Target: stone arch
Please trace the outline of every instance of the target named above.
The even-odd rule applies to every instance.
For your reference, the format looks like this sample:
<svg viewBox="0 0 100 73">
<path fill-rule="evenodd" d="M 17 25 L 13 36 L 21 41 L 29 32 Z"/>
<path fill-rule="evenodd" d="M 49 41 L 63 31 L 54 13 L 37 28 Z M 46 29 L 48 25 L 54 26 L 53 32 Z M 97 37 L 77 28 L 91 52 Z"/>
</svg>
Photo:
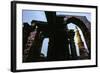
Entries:
<svg viewBox="0 0 100 73">
<path fill-rule="evenodd" d="M 70 23 L 74 23 L 76 25 L 81 29 L 85 39 L 87 47 L 88 47 L 89 53 L 89 57 L 90 59 L 91 46 L 91 37 L 90 26 L 89 28 L 90 24 L 89 22 L 87 23 L 85 18 L 86 18 L 87 17 L 79 16 L 81 17 L 73 16 L 69 16 L 71 17 L 67 17 L 65 21 L 65 23 L 66 25 Z M 83 17 L 83 18 L 82 19 L 82 17 Z M 85 22 L 84 20 L 85 19 Z"/>
</svg>

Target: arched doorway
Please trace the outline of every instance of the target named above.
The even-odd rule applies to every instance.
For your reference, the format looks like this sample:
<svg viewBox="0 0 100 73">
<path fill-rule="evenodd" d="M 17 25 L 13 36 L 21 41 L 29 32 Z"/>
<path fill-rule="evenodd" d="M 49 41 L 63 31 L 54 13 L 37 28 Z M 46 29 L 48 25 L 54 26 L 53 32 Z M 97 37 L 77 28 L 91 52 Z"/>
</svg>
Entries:
<svg viewBox="0 0 100 73">
<path fill-rule="evenodd" d="M 91 36 L 90 38 L 91 33 L 87 27 L 86 27 L 85 23 L 81 20 L 73 16 L 74 17 L 71 17 L 66 20 L 65 21 L 65 25 L 70 24 L 68 23 L 73 23 L 79 27 L 81 29 L 85 39 L 87 47 L 88 47 L 89 53 L 89 58 L 91 58 L 91 54 L 90 56 L 91 50 L 91 42 L 90 44 L 91 40 Z M 87 36 L 88 36 L 88 37 L 87 38 Z"/>
<path fill-rule="evenodd" d="M 81 29 L 76 25 L 72 23 L 69 23 L 69 25 L 68 23 L 66 27 L 69 34 L 69 39 L 68 37 L 69 41 L 69 51 L 72 59 L 87 59 L 88 57 L 89 52 L 87 47 L 86 42 Z"/>
</svg>

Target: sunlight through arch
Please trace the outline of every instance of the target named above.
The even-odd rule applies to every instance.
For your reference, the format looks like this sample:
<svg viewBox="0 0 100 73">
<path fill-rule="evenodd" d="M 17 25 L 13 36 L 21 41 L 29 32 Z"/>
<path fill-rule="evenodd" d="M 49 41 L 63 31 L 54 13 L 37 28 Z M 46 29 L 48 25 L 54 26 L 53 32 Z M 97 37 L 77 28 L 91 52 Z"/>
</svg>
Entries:
<svg viewBox="0 0 100 73">
<path fill-rule="evenodd" d="M 75 34 L 74 38 L 75 44 L 77 55 L 78 56 L 80 56 L 79 48 L 77 43 L 79 42 L 76 40 L 78 40 L 76 36 L 76 34 L 77 30 L 78 30 L 82 40 L 84 44 L 84 46 L 87 52 L 89 53 L 86 43 L 86 42 L 81 29 L 76 25 L 74 23 L 71 23 L 67 24 L 66 28 L 68 28 L 68 30 L 74 30 Z M 70 50 L 70 44 L 69 46 L 69 52 Z"/>
</svg>

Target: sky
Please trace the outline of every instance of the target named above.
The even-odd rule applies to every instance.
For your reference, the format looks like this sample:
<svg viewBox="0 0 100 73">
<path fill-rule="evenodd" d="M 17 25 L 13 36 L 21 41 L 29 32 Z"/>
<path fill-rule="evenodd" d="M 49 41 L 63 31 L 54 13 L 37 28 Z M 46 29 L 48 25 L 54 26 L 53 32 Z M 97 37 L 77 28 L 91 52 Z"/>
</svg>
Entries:
<svg viewBox="0 0 100 73">
<path fill-rule="evenodd" d="M 41 50 L 42 48 L 41 53 L 43 53 L 45 57 L 47 56 L 47 52 L 49 40 L 49 38 L 45 38 L 43 41 L 42 46 Z"/>
<path fill-rule="evenodd" d="M 28 22 L 31 26 L 31 21 L 33 20 L 37 20 L 47 22 L 46 16 L 44 12 L 45 11 L 37 11 L 27 10 L 23 10 L 22 15 L 22 22 Z M 69 12 L 56 12 L 56 15 L 71 15 L 82 16 L 86 16 L 86 17 L 90 22 L 91 20 L 91 14 L 89 13 L 83 13 Z M 43 53 L 45 57 L 46 55 L 47 57 L 47 53 L 48 49 L 47 51 L 48 46 L 49 38 L 45 38 L 43 41 L 42 46 L 41 50 L 42 48 L 41 53 Z M 75 30 L 76 25 L 72 23 L 71 22 L 68 26 L 68 29 L 74 29 Z M 83 42 L 85 43 L 85 42 L 83 35 L 80 29 L 79 30 L 79 31 L 82 37 Z M 77 44 L 76 46 L 77 54 L 79 57 L 79 51 L 77 47 Z M 87 47 L 86 44 L 85 45 L 85 47 Z"/>
<path fill-rule="evenodd" d="M 22 21 L 24 22 L 28 22 L 31 26 L 31 21 L 33 20 L 37 20 L 47 22 L 47 21 L 44 11 L 37 11 L 27 10 L 23 10 L 22 13 Z"/>
<path fill-rule="evenodd" d="M 31 21 L 33 20 L 37 20 L 47 22 L 46 16 L 44 11 L 40 11 L 28 10 L 23 10 L 22 13 L 22 21 L 24 22 L 28 22 L 31 26 Z M 55 14 L 60 15 L 71 15 L 82 16 L 86 16 L 89 21 L 91 21 L 91 14 L 89 13 L 84 13 L 70 12 L 58 12 Z"/>
</svg>

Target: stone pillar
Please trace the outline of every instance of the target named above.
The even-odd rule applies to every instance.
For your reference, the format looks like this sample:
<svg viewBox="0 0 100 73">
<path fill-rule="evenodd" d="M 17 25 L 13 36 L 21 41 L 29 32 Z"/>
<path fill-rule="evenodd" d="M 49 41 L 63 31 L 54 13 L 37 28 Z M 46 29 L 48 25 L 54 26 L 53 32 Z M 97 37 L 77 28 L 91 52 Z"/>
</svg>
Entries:
<svg viewBox="0 0 100 73">
<path fill-rule="evenodd" d="M 49 43 L 48 52 L 47 57 L 49 61 L 54 61 L 65 60 L 69 60 L 69 53 L 68 40 L 68 36 L 66 32 L 64 31 L 57 31 L 55 32 L 54 32 L 50 35 L 49 40 L 50 40 Z"/>
<path fill-rule="evenodd" d="M 69 34 L 68 32 L 69 36 L 69 41 L 71 52 L 71 59 L 77 59 L 78 58 L 77 55 L 76 48 L 74 40 L 75 33 L 74 30 L 69 30 Z"/>
</svg>

